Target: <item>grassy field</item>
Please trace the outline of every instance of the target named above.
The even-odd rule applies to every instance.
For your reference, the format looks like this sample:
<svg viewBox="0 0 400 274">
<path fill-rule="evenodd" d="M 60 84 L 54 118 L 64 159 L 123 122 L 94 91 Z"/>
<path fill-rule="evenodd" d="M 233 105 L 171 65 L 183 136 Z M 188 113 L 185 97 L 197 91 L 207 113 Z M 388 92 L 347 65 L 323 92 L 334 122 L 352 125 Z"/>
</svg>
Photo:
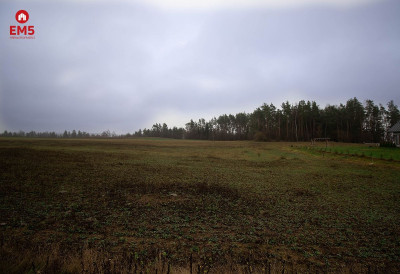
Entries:
<svg viewBox="0 0 400 274">
<path fill-rule="evenodd" d="M 0 273 L 40 272 L 45 273 L 63 272 L 114 273 L 120 272 L 169 273 L 221 273 L 362 272 L 395 273 L 400 271 L 400 163 L 394 161 L 357 157 L 335 153 L 323 153 L 303 148 L 308 144 L 288 143 L 226 142 L 150 139 L 108 140 L 26 139 L 0 138 L 0 228 L 1 232 Z M 400 155 L 400 150 L 392 150 L 394 159 Z"/>
<path fill-rule="evenodd" d="M 302 147 L 313 151 L 323 152 L 355 157 L 364 157 L 372 159 L 372 160 L 377 159 L 393 161 L 397 161 L 400 162 L 400 152 L 399 148 L 381 147 L 372 146 L 367 144 L 345 144 L 341 143 L 329 142 L 327 146 L 323 143 L 317 143 L 313 145 L 308 144 Z"/>
</svg>

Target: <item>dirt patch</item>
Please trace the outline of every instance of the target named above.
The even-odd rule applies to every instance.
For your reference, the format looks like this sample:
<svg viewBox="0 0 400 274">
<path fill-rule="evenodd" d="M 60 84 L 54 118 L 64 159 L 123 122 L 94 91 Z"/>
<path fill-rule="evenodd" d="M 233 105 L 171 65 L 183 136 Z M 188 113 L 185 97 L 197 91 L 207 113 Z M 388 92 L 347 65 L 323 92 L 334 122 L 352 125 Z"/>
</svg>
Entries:
<svg viewBox="0 0 400 274">
<path fill-rule="evenodd" d="M 170 193 L 166 194 L 147 194 L 143 195 L 137 200 L 136 200 L 138 204 L 145 205 L 153 205 L 151 206 L 159 205 L 163 205 L 171 203 L 184 203 L 184 202 L 189 200 L 189 198 L 179 194 L 175 193 Z"/>
</svg>

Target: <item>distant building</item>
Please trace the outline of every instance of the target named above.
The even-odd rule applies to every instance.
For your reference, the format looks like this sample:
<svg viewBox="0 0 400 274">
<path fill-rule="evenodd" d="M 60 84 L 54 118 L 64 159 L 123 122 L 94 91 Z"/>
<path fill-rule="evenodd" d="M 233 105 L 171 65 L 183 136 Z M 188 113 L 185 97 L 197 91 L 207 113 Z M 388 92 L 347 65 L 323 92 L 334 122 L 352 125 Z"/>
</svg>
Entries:
<svg viewBox="0 0 400 274">
<path fill-rule="evenodd" d="M 387 132 L 392 134 L 392 139 L 396 145 L 396 146 L 400 147 L 400 121 L 399 121 L 388 130 L 389 131 Z"/>
</svg>

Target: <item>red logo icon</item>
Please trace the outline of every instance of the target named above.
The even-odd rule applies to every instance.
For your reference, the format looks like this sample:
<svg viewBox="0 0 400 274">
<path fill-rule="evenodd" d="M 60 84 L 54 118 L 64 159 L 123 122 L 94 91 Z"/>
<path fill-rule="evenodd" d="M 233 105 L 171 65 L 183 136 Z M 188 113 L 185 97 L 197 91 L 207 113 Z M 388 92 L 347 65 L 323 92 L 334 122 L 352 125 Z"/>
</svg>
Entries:
<svg viewBox="0 0 400 274">
<path fill-rule="evenodd" d="M 35 39 L 35 30 L 34 26 L 27 25 L 21 26 L 23 25 L 11 25 L 10 28 L 10 39 Z M 21 24 L 25 24 L 29 19 L 29 13 L 24 10 L 20 10 L 15 14 L 15 18 L 17 22 Z"/>
<path fill-rule="evenodd" d="M 15 17 L 18 22 L 22 24 L 26 23 L 29 19 L 29 13 L 27 11 L 23 10 L 19 10 L 16 14 Z"/>
</svg>

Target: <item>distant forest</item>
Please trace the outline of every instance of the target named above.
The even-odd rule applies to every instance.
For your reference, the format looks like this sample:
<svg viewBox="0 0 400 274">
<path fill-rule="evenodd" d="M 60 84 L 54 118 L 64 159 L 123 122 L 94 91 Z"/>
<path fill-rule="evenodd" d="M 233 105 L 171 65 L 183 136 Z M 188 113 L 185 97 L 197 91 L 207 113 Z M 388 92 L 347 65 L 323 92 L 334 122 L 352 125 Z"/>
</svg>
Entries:
<svg viewBox="0 0 400 274">
<path fill-rule="evenodd" d="M 388 129 L 400 120 L 400 112 L 398 106 L 392 100 L 387 103 L 386 107 L 381 104 L 377 105 L 371 100 L 366 100 L 363 105 L 357 98 L 351 98 L 345 104 L 335 105 L 328 105 L 323 109 L 314 101 L 310 102 L 302 100 L 292 105 L 287 101 L 278 108 L 272 104 L 264 104 L 256 109 L 251 113 L 224 114 L 207 121 L 203 118 L 196 121 L 190 120 L 183 128 L 174 127 L 170 128 L 166 123 L 155 123 L 151 129 L 141 129 L 133 133 L 118 135 L 107 130 L 99 134 L 91 134 L 81 131 L 65 131 L 61 134 L 53 132 L 10 132 L 4 131 L 1 136 L 14 137 L 43 137 L 66 138 L 118 138 L 141 137 L 157 137 L 181 139 L 222 140 L 246 140 L 269 141 L 309 141 L 314 138 L 329 138 L 334 141 L 347 142 L 379 142 L 390 141 L 386 133 Z"/>
</svg>

